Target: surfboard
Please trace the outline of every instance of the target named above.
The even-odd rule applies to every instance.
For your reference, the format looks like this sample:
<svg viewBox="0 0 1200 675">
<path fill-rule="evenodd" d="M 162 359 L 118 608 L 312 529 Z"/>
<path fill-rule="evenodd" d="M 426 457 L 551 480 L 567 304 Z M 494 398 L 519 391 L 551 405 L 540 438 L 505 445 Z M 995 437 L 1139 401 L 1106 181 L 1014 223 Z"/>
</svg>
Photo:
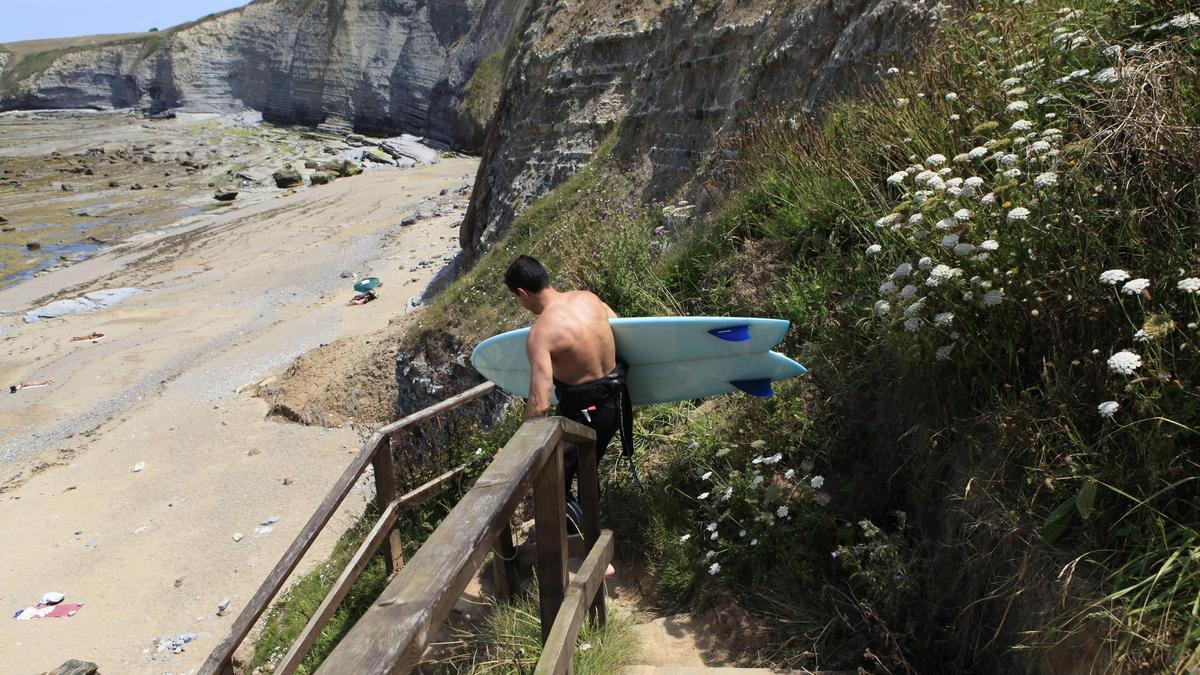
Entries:
<svg viewBox="0 0 1200 675">
<path fill-rule="evenodd" d="M 628 382 L 633 405 L 642 405 L 700 398 L 740 390 L 755 396 L 771 396 L 773 382 L 805 374 L 806 368 L 791 359 L 772 350 L 786 335 L 789 324 L 787 320 L 734 317 L 635 317 L 610 320 L 619 357 L 629 364 Z M 486 378 L 513 395 L 528 398 L 530 372 L 524 346 L 530 329 L 526 328 L 497 335 L 482 342 L 472 353 L 471 364 Z"/>
</svg>

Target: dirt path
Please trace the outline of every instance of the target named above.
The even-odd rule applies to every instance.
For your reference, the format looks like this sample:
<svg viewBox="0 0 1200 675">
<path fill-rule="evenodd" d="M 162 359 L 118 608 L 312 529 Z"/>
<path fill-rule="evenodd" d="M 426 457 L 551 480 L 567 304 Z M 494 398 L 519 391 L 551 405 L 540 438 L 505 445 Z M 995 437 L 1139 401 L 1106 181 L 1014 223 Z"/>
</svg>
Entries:
<svg viewBox="0 0 1200 675">
<path fill-rule="evenodd" d="M 457 159 L 407 171 L 379 171 L 181 222 L 169 231 L 153 233 L 106 254 L 0 292 L 0 384 L 53 379 L 50 386 L 0 395 L 0 530 L 0 606 L 10 614 L 54 590 L 85 606 L 72 618 L 0 621 L 0 672 L 42 672 L 73 658 L 97 662 L 105 673 L 187 672 L 204 659 L 344 467 L 360 440 L 352 429 L 305 427 L 266 419 L 267 403 L 252 396 L 250 385 L 286 368 L 297 356 L 324 343 L 381 330 L 405 315 L 406 305 L 455 250 L 457 210 L 446 203 L 443 215 L 402 228 L 399 222 L 427 197 L 447 201 L 474 176 L 475 160 Z M 25 324 L 21 316 L 36 300 L 70 289 L 81 292 L 126 286 L 145 292 L 103 311 Z M 383 278 L 382 299 L 362 307 L 346 307 L 354 274 Z M 327 532 L 336 535 L 359 513 L 371 490 L 362 483 Z M 182 654 L 155 654 L 155 640 L 186 632 L 200 635 Z M 327 534 L 306 560 L 323 558 L 334 540 Z M 256 534 L 260 520 L 280 516 L 270 533 Z M 99 342 L 71 342 L 70 337 L 104 332 Z M 232 602 L 223 617 L 216 616 L 217 605 L 227 596 Z"/>
</svg>

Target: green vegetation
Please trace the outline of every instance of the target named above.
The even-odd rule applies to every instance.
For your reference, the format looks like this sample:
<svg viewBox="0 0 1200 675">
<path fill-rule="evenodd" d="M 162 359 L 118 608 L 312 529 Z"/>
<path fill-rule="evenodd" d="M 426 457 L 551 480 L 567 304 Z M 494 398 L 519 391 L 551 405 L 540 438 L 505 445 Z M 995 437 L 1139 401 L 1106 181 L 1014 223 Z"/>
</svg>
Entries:
<svg viewBox="0 0 1200 675">
<path fill-rule="evenodd" d="M 511 603 L 496 603 L 488 607 L 482 629 L 465 634 L 458 654 L 440 663 L 441 671 L 485 675 L 532 672 L 542 651 L 536 583 L 532 591 Z M 589 619 L 585 624 L 577 640 L 574 655 L 574 671 L 582 675 L 608 675 L 621 672 L 624 667 L 632 664 L 639 651 L 638 639 L 632 630 L 632 617 L 620 611 L 609 611 L 607 625 L 599 627 Z"/>
<path fill-rule="evenodd" d="M 1200 136 L 1200 27 L 1186 2 L 1085 1 L 1072 8 L 1036 1 L 986 4 L 947 19 L 925 58 L 885 75 L 880 90 L 834 105 L 818 124 L 784 109 L 766 113 L 728 146 L 714 210 L 685 227 L 662 226 L 679 213 L 659 203 L 631 203 L 634 184 L 609 146 L 585 170 L 527 209 L 500 243 L 424 316 L 417 340 L 448 330 L 469 342 L 525 321 L 499 282 L 501 269 L 519 252 L 544 258 L 558 284 L 595 289 L 622 315 L 677 313 L 780 316 L 794 323 L 783 350 L 813 368 L 810 378 L 783 386 L 770 402 L 736 397 L 647 409 L 639 415 L 638 440 L 644 487 L 613 477 L 607 514 L 624 557 L 644 556 L 664 602 L 700 608 L 730 595 L 773 630 L 771 643 L 754 648 L 763 665 L 966 672 L 1068 665 L 1126 672 L 1158 672 L 1196 667 L 1200 645 L 1200 486 L 1196 477 L 1200 396 L 1200 198 L 1194 149 Z"/>
<path fill-rule="evenodd" d="M 505 49 L 498 49 L 482 60 L 465 86 L 465 96 L 462 107 L 472 121 L 481 128 L 486 127 L 494 112 L 500 96 L 505 64 Z"/>
</svg>

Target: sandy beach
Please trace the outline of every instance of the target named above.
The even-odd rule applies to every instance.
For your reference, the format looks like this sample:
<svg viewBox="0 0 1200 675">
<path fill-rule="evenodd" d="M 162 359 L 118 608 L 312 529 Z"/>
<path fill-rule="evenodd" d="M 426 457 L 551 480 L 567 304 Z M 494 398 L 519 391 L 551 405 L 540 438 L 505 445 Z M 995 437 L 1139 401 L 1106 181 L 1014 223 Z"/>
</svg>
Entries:
<svg viewBox="0 0 1200 675">
<path fill-rule="evenodd" d="M 297 357 L 321 345 L 393 331 L 412 314 L 408 305 L 455 253 L 462 189 L 474 178 L 475 159 L 446 159 L 435 165 L 403 170 L 379 170 L 296 191 L 277 191 L 142 234 L 95 257 L 0 291 L 0 501 L 0 602 L 10 616 L 53 590 L 84 606 L 74 617 L 0 621 L 0 671 L 16 673 L 47 671 L 72 658 L 96 662 L 105 673 L 180 673 L 196 669 L 223 634 L 357 449 L 359 429 L 304 426 L 268 417 L 268 402 L 255 396 L 256 384 L 283 372 Z M 143 291 L 108 309 L 25 323 L 24 313 L 51 300 L 125 286 Z M 358 516 L 372 492 L 368 475 L 300 567 L 304 570 L 328 553 L 336 535 Z M 365 306 L 347 307 L 355 278 L 382 278 L 381 298 Z M 191 631 L 200 634 L 181 654 L 157 654 L 156 640 Z M 402 226 L 403 219 L 422 204 L 442 214 Z M 8 385 L 43 379 L 53 384 L 9 393 Z M 269 532 L 255 533 L 262 520 L 279 516 Z M 72 338 L 103 332 L 103 339 L 72 342 Z M 232 602 L 222 617 L 216 608 L 225 597 Z"/>
</svg>

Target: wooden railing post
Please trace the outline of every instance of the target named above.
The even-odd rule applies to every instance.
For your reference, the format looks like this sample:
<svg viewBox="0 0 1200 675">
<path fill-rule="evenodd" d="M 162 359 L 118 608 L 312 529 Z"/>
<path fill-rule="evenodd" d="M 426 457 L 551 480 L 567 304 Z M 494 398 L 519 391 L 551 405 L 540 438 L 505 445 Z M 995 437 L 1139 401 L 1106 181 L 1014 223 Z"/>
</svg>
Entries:
<svg viewBox="0 0 1200 675">
<path fill-rule="evenodd" d="M 580 499 L 583 512 L 582 532 L 586 546 L 585 550 L 591 552 L 600 535 L 600 489 L 597 462 L 596 442 L 593 441 L 576 443 L 578 462 L 578 478 Z M 593 617 L 600 626 L 606 624 L 606 610 L 603 587 L 590 604 Z"/>
<path fill-rule="evenodd" d="M 563 444 L 558 444 L 535 479 L 534 490 L 535 533 L 537 538 L 537 564 L 542 642 L 546 641 L 563 600 L 568 580 L 563 452 Z"/>
<path fill-rule="evenodd" d="M 515 549 L 511 524 L 506 524 L 500 532 L 492 551 L 493 563 L 493 592 L 495 597 L 505 602 L 512 601 L 517 581 L 516 551 Z"/>
<path fill-rule="evenodd" d="M 398 495 L 394 471 L 394 463 L 388 438 L 384 438 L 377 446 L 372 461 L 376 491 L 375 502 L 381 514 Z M 384 553 L 386 571 L 389 576 L 402 567 L 404 562 L 402 544 L 399 531 L 393 527 L 388 534 L 386 542 L 382 546 Z"/>
</svg>

